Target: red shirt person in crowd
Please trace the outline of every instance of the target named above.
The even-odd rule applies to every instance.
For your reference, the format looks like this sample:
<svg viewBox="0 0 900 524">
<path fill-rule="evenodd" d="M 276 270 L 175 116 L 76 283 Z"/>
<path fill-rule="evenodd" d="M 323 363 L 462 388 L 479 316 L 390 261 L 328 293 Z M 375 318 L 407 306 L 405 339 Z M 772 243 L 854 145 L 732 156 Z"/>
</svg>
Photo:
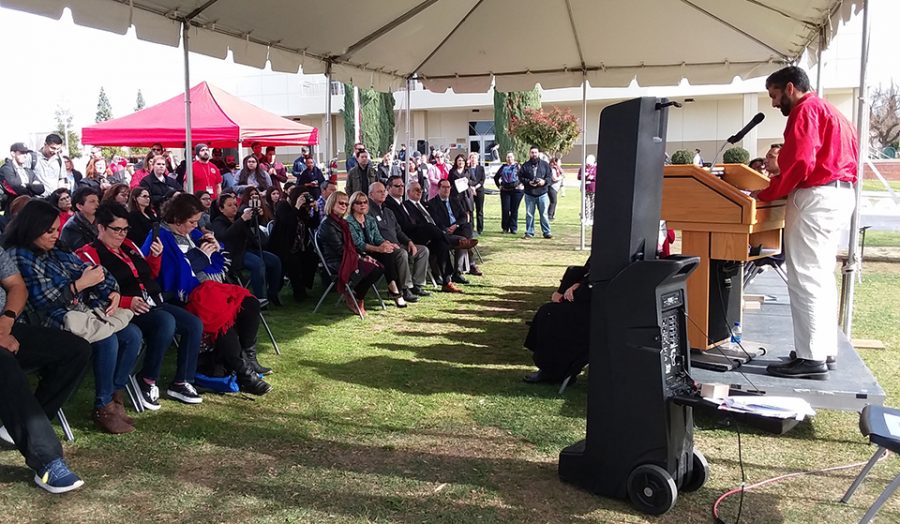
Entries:
<svg viewBox="0 0 900 524">
<path fill-rule="evenodd" d="M 795 356 L 788 362 L 767 366 L 770 374 L 795 378 L 827 379 L 829 367 L 835 365 L 837 353 L 837 295 L 834 272 L 840 231 L 846 227 L 855 204 L 853 186 L 857 180 L 858 142 L 856 133 L 849 121 L 833 106 L 811 91 L 808 77 L 802 69 L 791 65 L 774 73 L 765 82 L 772 104 L 788 117 L 784 134 L 784 142 L 777 159 L 780 176 L 771 178 L 769 187 L 759 192 L 758 199 L 768 201 L 787 197 L 784 237 L 789 293 L 794 335 Z"/>
<path fill-rule="evenodd" d="M 195 159 L 192 165 L 193 173 L 193 187 L 195 191 L 204 190 L 208 192 L 212 197 L 215 200 L 221 192 L 222 178 L 220 171 L 210 160 L 211 153 L 209 147 L 205 144 L 198 144 L 195 148 Z"/>
</svg>

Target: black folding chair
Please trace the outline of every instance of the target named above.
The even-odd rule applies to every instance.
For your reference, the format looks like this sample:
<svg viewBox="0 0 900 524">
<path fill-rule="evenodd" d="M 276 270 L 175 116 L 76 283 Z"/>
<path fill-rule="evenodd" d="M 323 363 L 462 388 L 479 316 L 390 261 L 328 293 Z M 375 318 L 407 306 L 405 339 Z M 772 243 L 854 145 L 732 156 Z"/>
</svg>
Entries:
<svg viewBox="0 0 900 524">
<path fill-rule="evenodd" d="M 321 272 L 323 279 L 323 283 L 327 280 L 327 285 L 314 310 L 316 314 L 329 293 L 336 286 L 337 280 L 337 276 L 330 271 L 319 246 L 318 237 L 318 231 L 315 231 L 312 236 L 313 243 L 315 251 L 319 259 Z M 346 291 L 352 298 L 357 313 L 361 320 L 365 318 L 357 305 L 356 307 L 357 300 L 351 288 L 347 286 Z"/>
</svg>

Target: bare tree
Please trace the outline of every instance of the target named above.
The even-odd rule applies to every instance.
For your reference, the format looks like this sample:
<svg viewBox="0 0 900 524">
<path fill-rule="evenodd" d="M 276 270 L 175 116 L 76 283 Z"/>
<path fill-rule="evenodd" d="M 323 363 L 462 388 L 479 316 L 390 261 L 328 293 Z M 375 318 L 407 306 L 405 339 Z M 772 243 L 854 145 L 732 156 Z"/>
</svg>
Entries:
<svg viewBox="0 0 900 524">
<path fill-rule="evenodd" d="M 870 133 L 873 145 L 882 148 L 896 144 L 900 135 L 900 91 L 895 83 L 891 82 L 890 87 L 885 89 L 880 86 L 871 92 L 870 125 Z"/>
</svg>

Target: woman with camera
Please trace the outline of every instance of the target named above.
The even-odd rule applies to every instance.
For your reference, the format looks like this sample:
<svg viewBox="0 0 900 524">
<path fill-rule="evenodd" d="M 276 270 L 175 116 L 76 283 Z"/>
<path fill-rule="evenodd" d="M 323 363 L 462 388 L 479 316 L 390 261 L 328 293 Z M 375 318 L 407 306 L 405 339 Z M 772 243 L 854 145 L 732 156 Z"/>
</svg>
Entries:
<svg viewBox="0 0 900 524">
<path fill-rule="evenodd" d="M 279 292 L 283 283 L 282 263 L 278 256 L 262 250 L 259 226 L 259 217 L 262 211 L 258 194 L 250 199 L 249 205 L 239 213 L 236 196 L 226 193 L 218 198 L 212 210 L 212 219 L 210 225 L 216 239 L 223 243 L 232 258 L 232 272 L 239 275 L 241 270 L 246 269 L 250 272 L 250 281 L 253 292 L 259 298 L 268 297 L 269 302 L 280 306 Z"/>
<path fill-rule="evenodd" d="M 36 199 L 30 201 L 11 223 L 5 234 L 5 247 L 18 266 L 28 291 L 28 303 L 42 326 L 75 331 L 75 315 L 67 317 L 70 312 L 88 313 L 88 310 L 101 309 L 105 315 L 114 315 L 120 307 L 121 296 L 115 278 L 98 265 L 87 265 L 73 254 L 56 246 L 59 236 L 59 211 L 49 203 Z M 125 414 L 123 392 L 140 350 L 142 338 L 140 330 L 132 324 L 126 324 L 120 330 L 92 343 L 95 396 L 92 418 L 99 428 L 109 433 L 120 434 L 134 431 L 133 420 Z M 86 331 L 89 321 L 85 318 L 82 323 Z"/>
<path fill-rule="evenodd" d="M 288 198 L 278 201 L 275 208 L 275 221 L 267 248 L 279 257 L 291 284 L 294 299 L 299 302 L 306 298 L 306 290 L 312 288 L 318 261 L 312 243 L 311 236 L 321 221 L 318 209 L 317 202 L 304 186 L 293 186 L 288 194 Z"/>
<path fill-rule="evenodd" d="M 77 255 L 87 263 L 98 264 L 115 277 L 121 292 L 120 306 L 131 310 L 135 315 L 131 322 L 140 329 L 147 344 L 142 368 L 137 379 L 140 390 L 140 399 L 144 407 L 150 410 L 159 410 L 159 390 L 156 384 L 160 374 L 163 358 L 176 333 L 181 337 L 178 347 L 176 372 L 173 380 L 166 390 L 168 396 L 187 404 L 199 404 L 203 400 L 192 385 L 194 378 L 203 325 L 199 318 L 182 308 L 164 301 L 160 292 L 160 286 L 154 279 L 159 273 L 163 245 L 157 235 L 149 239 L 149 256 L 145 257 L 135 243 L 125 237 L 130 230 L 127 210 L 119 204 L 107 203 L 99 206 L 95 215 L 99 231 L 98 240 L 78 250 Z"/>
<path fill-rule="evenodd" d="M 219 376 L 235 373 L 241 390 L 257 395 L 265 395 L 272 387 L 259 378 L 258 374 L 272 371 L 259 365 L 256 355 L 256 337 L 259 325 L 260 302 L 241 286 L 223 283 L 227 269 L 225 259 L 219 251 L 219 244 L 211 233 L 202 234 L 197 228 L 203 206 L 192 194 L 179 194 L 171 199 L 164 209 L 158 237 L 163 246 L 158 281 L 165 301 L 185 305 L 187 310 L 200 318 L 203 324 L 203 335 L 214 348 L 212 354 L 200 353 L 198 369 L 208 375 Z M 142 247 L 143 254 L 149 254 L 152 239 L 148 238 Z"/>
</svg>

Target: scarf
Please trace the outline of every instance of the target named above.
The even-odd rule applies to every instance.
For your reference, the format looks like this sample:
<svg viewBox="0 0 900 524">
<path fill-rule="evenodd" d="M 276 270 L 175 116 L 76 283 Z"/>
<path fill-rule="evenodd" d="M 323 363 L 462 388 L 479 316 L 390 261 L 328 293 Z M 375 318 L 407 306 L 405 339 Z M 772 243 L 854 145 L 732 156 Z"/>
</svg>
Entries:
<svg viewBox="0 0 900 524">
<path fill-rule="evenodd" d="M 354 245 L 349 226 L 346 220 L 339 216 L 332 213 L 329 217 L 340 225 L 342 233 L 343 252 L 341 261 L 337 276 L 337 288 L 339 292 L 343 293 L 353 274 L 358 268 L 359 256 Z"/>
<path fill-rule="evenodd" d="M 234 325 L 236 316 L 240 310 L 243 300 L 251 295 L 250 291 L 243 287 L 231 284 L 225 284 L 210 280 L 207 280 L 197 286 L 190 294 L 190 300 L 186 306 L 187 311 L 199 317 L 203 325 L 203 333 L 214 341 Z"/>
<path fill-rule="evenodd" d="M 443 180 L 448 179 L 449 175 L 449 171 L 448 173 L 445 163 L 438 163 L 436 166 L 440 173 L 440 179 Z"/>
</svg>

